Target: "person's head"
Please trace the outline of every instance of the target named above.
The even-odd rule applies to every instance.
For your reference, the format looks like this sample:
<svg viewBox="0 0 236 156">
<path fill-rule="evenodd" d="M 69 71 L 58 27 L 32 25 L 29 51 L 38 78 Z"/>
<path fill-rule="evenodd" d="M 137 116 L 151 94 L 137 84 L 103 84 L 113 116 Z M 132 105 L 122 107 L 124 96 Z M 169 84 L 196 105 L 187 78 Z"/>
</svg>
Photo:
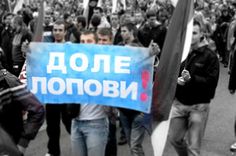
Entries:
<svg viewBox="0 0 236 156">
<path fill-rule="evenodd" d="M 136 12 L 135 15 L 135 19 L 136 23 L 142 23 L 144 21 L 144 17 L 142 13 L 143 12 Z"/>
<path fill-rule="evenodd" d="M 107 45 L 111 45 L 113 42 L 113 37 L 112 30 L 109 28 L 101 28 L 97 30 L 98 42 L 98 44 Z"/>
<path fill-rule="evenodd" d="M 3 22 L 6 23 L 4 24 L 8 26 L 11 25 L 11 20 L 14 16 L 14 14 L 13 14 L 9 12 L 10 13 L 6 13 L 3 18 Z"/>
<path fill-rule="evenodd" d="M 58 19 L 60 20 L 55 21 L 53 25 L 53 35 L 55 42 L 56 42 L 60 43 L 65 41 L 66 30 L 64 21 L 62 19 Z"/>
<path fill-rule="evenodd" d="M 102 16 L 103 10 L 101 7 L 95 7 L 93 10 L 93 15 L 97 15 Z"/>
<path fill-rule="evenodd" d="M 64 8 L 70 8 L 70 2 L 68 1 L 64 1 Z"/>
<path fill-rule="evenodd" d="M 148 24 L 152 27 L 156 25 L 157 23 L 156 11 L 154 10 L 149 10 L 146 12 L 146 16 Z"/>
<path fill-rule="evenodd" d="M 14 17 L 11 21 L 12 28 L 18 32 L 24 27 L 26 27 L 25 23 L 24 22 L 22 17 L 17 15 L 17 16 Z"/>
<path fill-rule="evenodd" d="M 113 13 L 111 16 L 111 22 L 112 26 L 118 26 L 120 22 L 119 20 L 119 16 L 118 13 Z"/>
<path fill-rule="evenodd" d="M 77 21 L 76 25 L 79 30 L 84 29 L 86 26 L 86 18 L 82 15 L 81 15 L 77 17 Z"/>
<path fill-rule="evenodd" d="M 126 23 L 132 23 L 132 15 L 130 13 L 126 13 L 122 15 L 122 18 L 120 18 L 121 25 L 125 24 Z"/>
<path fill-rule="evenodd" d="M 54 7 L 55 7 L 55 10 L 60 11 L 63 7 L 63 5 L 61 3 L 57 2 Z"/>
<path fill-rule="evenodd" d="M 167 10 L 165 9 L 160 9 L 158 12 L 158 22 L 159 20 L 162 24 L 163 23 L 169 18 L 169 14 Z"/>
<path fill-rule="evenodd" d="M 65 23 L 69 24 L 73 23 L 73 20 L 70 14 L 69 13 L 65 13 L 63 16 L 64 20 Z"/>
<path fill-rule="evenodd" d="M 133 40 L 137 38 L 137 30 L 136 26 L 132 23 L 125 23 L 121 25 L 121 35 L 124 42 L 128 44 L 129 43 L 133 41 Z"/>
<path fill-rule="evenodd" d="M 53 17 L 55 21 L 59 19 L 61 15 L 60 16 L 60 12 L 56 11 L 53 12 Z"/>
<path fill-rule="evenodd" d="M 95 15 L 92 16 L 91 21 L 91 25 L 95 28 L 99 27 L 98 26 L 101 22 L 101 16 L 95 14 Z"/>
<path fill-rule="evenodd" d="M 80 43 L 87 44 L 96 44 L 98 40 L 97 35 L 94 31 L 88 30 L 86 30 L 82 32 L 80 36 Z"/>
<path fill-rule="evenodd" d="M 147 1 L 143 0 L 139 0 L 137 1 L 139 6 L 142 10 L 145 10 L 147 7 Z"/>
<path fill-rule="evenodd" d="M 200 23 L 201 22 L 199 22 L 195 20 L 194 19 L 193 28 L 192 40 L 191 45 L 193 47 L 198 47 L 199 44 L 203 38 L 203 32 L 202 27 Z"/>
<path fill-rule="evenodd" d="M 228 8 L 223 8 L 222 13 L 223 16 L 228 16 L 228 12 L 229 13 L 227 9 Z"/>
<path fill-rule="evenodd" d="M 89 6 L 93 8 L 97 6 L 97 4 L 98 0 L 90 0 L 89 2 Z"/>
<path fill-rule="evenodd" d="M 50 12 L 46 12 L 44 17 L 44 21 L 45 25 L 49 25 L 51 21 L 52 18 Z"/>
</svg>

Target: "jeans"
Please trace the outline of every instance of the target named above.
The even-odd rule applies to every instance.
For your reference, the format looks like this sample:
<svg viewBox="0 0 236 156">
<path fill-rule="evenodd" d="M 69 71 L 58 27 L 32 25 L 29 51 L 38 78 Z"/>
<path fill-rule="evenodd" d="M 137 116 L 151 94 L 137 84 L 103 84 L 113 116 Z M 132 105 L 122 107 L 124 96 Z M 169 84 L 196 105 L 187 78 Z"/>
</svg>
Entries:
<svg viewBox="0 0 236 156">
<path fill-rule="evenodd" d="M 142 147 L 142 143 L 144 139 L 145 133 L 146 127 L 145 129 L 144 122 L 144 115 L 145 114 L 141 113 L 135 116 L 131 117 L 124 115 L 121 110 L 120 114 L 120 118 L 128 143 L 130 147 L 131 153 L 134 156 L 144 156 L 144 152 Z"/>
<path fill-rule="evenodd" d="M 204 103 L 193 105 L 188 106 L 183 104 L 177 100 L 174 100 L 174 102 L 172 108 L 172 116 L 170 124 L 169 137 L 169 139 L 171 143 L 174 147 L 179 156 L 200 156 L 200 153 L 201 141 L 203 137 L 208 117 L 209 111 L 209 105 L 208 103 Z"/>
<path fill-rule="evenodd" d="M 108 136 L 108 122 L 106 118 L 93 120 L 79 120 L 75 118 L 75 119 L 72 120 L 71 134 L 72 152 L 72 156 L 104 156 L 105 154 L 105 149 L 107 144 Z"/>
<path fill-rule="evenodd" d="M 47 148 L 48 146 L 48 153 L 53 154 L 51 155 L 59 156 L 60 154 L 60 123 L 61 119 L 64 124 L 66 129 L 68 133 L 70 133 L 71 125 L 71 119 L 68 115 L 66 111 L 66 104 L 46 104 L 46 119 L 47 127 L 46 129 L 48 137 L 49 138 Z"/>
</svg>

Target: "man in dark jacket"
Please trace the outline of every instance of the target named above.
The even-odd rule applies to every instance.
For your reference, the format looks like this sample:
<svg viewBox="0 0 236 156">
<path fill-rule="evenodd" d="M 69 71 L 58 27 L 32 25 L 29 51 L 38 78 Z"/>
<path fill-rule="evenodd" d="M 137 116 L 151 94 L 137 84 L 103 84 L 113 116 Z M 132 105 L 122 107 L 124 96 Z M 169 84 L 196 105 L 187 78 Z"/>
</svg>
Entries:
<svg viewBox="0 0 236 156">
<path fill-rule="evenodd" d="M 34 95 L 26 89 L 26 86 L 21 84 L 19 80 L 13 75 L 3 68 L 1 61 L 2 52 L 0 52 L 0 124 L 3 129 L 7 132 L 15 144 L 18 148 L 20 152 L 24 153 L 26 148 L 31 140 L 34 139 L 44 121 L 44 108 Z M 28 113 L 26 118 L 23 118 L 24 111 Z M 4 152 L 4 149 L 0 149 L 0 153 Z"/>
<path fill-rule="evenodd" d="M 180 71 L 180 77 L 178 78 L 176 94 L 174 102 L 173 102 L 169 135 L 169 139 L 177 152 L 179 156 L 200 156 L 200 152 L 201 142 L 204 132 L 209 111 L 209 104 L 211 100 L 214 96 L 216 87 L 218 82 L 219 74 L 219 62 L 217 57 L 215 53 L 210 50 L 207 46 L 206 42 L 203 37 L 203 31 L 199 22 L 194 21 L 192 41 L 191 50 L 186 60 L 182 63 Z"/>
<path fill-rule="evenodd" d="M 29 43 L 32 39 L 32 35 L 26 26 L 24 22 L 22 17 L 20 16 L 15 16 L 12 20 L 12 26 L 15 31 L 14 37 L 12 43 L 12 52 L 13 70 L 13 74 L 18 77 L 20 73 L 25 61 L 25 57 L 23 55 L 22 48 L 21 50 L 23 42 L 27 42 Z"/>
<path fill-rule="evenodd" d="M 164 42 L 167 30 L 161 23 L 157 21 L 156 12 L 153 10 L 148 10 L 146 14 L 147 20 L 145 24 L 139 28 L 138 34 L 138 38 L 143 46 L 147 48 L 153 39 L 153 42 L 158 44 L 160 48 L 161 49 L 162 49 Z"/>
<path fill-rule="evenodd" d="M 4 68 L 5 68 L 10 72 L 12 72 L 12 66 L 13 68 L 12 59 L 12 51 L 11 53 L 12 47 L 12 42 L 14 37 L 14 33 L 13 29 L 11 25 L 11 19 L 12 19 L 14 15 L 11 13 L 7 13 L 3 18 L 4 28 L 0 35 L 0 46 L 2 47 L 4 54 L 3 64 Z"/>
</svg>

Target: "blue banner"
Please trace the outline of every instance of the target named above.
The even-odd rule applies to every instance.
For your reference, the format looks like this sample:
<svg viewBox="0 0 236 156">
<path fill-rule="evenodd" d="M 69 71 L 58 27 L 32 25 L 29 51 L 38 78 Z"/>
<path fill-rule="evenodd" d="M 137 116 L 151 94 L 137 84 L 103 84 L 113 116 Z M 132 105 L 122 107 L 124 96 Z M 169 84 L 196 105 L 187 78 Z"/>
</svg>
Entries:
<svg viewBox="0 0 236 156">
<path fill-rule="evenodd" d="M 67 103 L 94 104 L 98 104 L 117 107 L 121 107 L 141 111 L 146 113 L 150 112 L 152 97 L 153 60 L 153 58 L 149 58 L 149 53 L 147 48 L 124 46 L 111 46 L 87 44 L 57 43 L 30 43 L 30 52 L 27 56 L 27 81 L 28 87 L 38 98 L 43 103 L 50 103 L 54 104 Z"/>
</svg>

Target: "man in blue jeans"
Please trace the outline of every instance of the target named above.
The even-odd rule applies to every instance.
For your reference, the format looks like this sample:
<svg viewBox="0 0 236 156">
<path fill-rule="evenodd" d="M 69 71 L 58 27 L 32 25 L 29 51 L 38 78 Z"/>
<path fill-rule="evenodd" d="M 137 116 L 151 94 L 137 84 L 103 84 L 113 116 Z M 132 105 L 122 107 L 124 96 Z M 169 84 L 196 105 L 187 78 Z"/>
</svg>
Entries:
<svg viewBox="0 0 236 156">
<path fill-rule="evenodd" d="M 120 114 L 120 119 L 125 132 L 126 138 L 130 147 L 130 149 L 132 156 L 145 156 L 144 151 L 142 145 L 145 135 L 145 130 L 148 130 L 149 133 L 151 133 L 151 118 L 150 114 L 145 114 L 141 112 L 133 110 L 123 108 L 119 108 Z M 120 44 L 120 45 L 129 46 L 142 47 L 142 45 L 139 41 L 136 34 L 137 34 L 137 29 L 135 25 L 127 22 L 121 25 L 121 32 L 122 40 L 123 40 Z"/>
<path fill-rule="evenodd" d="M 194 20 L 193 33 L 191 46 L 191 50 L 186 60 L 182 64 L 180 70 L 180 77 L 178 78 L 176 94 L 175 99 L 173 103 L 172 110 L 172 116 L 170 126 L 169 137 L 170 141 L 174 147 L 179 156 L 200 156 L 201 141 L 204 134 L 206 123 L 208 118 L 209 108 L 209 104 L 211 100 L 214 96 L 219 77 L 219 62 L 215 52 L 211 51 L 208 47 L 207 41 L 204 39 L 202 27 L 200 23 Z"/>
<path fill-rule="evenodd" d="M 107 115 L 105 111 L 105 106 L 94 104 L 89 103 L 83 104 L 81 104 L 80 108 L 80 112 L 78 116 L 72 120 L 71 133 L 72 155 L 73 156 L 104 156 L 105 154 L 105 149 L 107 144 L 108 138 L 108 126 Z M 82 44 L 97 44 L 98 40 L 97 34 L 92 31 L 88 30 L 81 33 L 80 40 Z"/>
</svg>

